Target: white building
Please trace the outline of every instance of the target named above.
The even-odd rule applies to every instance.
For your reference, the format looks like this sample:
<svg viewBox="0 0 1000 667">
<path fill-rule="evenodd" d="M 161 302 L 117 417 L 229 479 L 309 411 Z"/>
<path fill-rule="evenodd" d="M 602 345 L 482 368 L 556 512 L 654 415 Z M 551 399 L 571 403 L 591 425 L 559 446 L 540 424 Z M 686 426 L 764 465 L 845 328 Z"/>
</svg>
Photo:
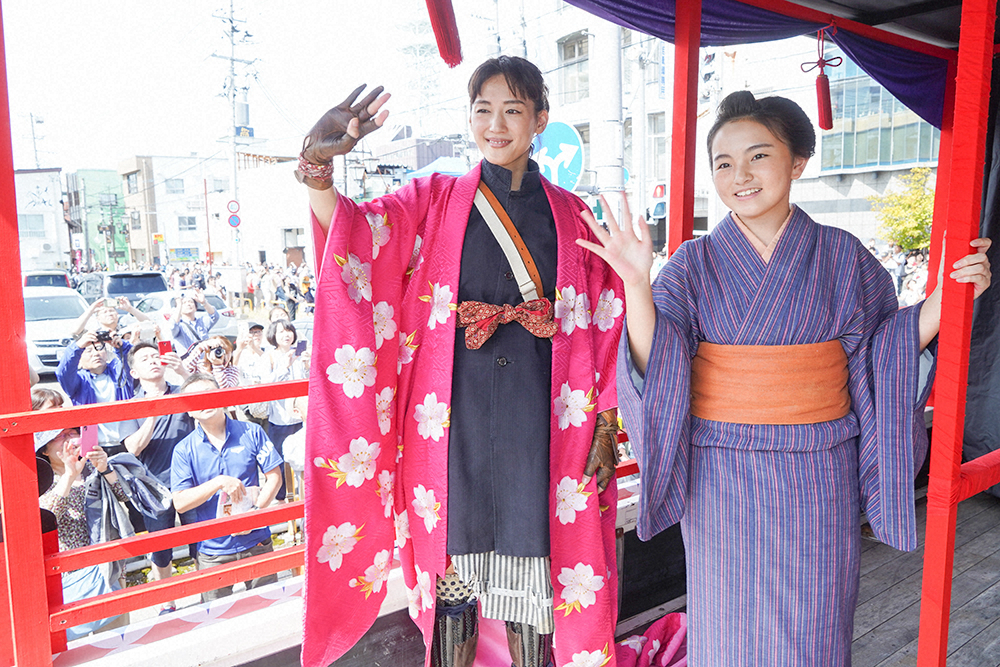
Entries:
<svg viewBox="0 0 1000 667">
<path fill-rule="evenodd" d="M 69 269 L 71 265 L 71 230 L 65 217 L 62 196 L 61 169 L 57 168 L 15 170 L 15 184 L 22 271 L 55 268 Z"/>
</svg>

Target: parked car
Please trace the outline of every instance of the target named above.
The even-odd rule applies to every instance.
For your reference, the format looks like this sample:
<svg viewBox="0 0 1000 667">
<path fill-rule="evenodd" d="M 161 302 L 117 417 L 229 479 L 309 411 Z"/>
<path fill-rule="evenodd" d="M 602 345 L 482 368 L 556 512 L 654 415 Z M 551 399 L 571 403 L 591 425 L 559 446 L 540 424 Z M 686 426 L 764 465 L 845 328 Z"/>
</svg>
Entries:
<svg viewBox="0 0 1000 667">
<path fill-rule="evenodd" d="M 134 304 L 150 294 L 169 290 L 166 279 L 163 274 L 156 271 L 124 271 L 122 272 L 92 273 L 83 275 L 78 289 L 88 303 L 92 303 L 95 299 L 108 297 L 112 298 L 125 297 Z"/>
<path fill-rule="evenodd" d="M 42 372 L 52 372 L 56 370 L 61 352 L 72 340 L 71 333 L 77 320 L 85 311 L 88 305 L 81 295 L 68 287 L 23 287 L 26 331 L 30 351 L 32 346 L 37 354 L 42 367 Z"/>
<path fill-rule="evenodd" d="M 170 333 L 171 319 L 177 308 L 177 299 L 186 292 L 180 291 L 161 291 L 149 294 L 135 304 L 136 309 L 143 313 L 148 314 L 153 321 L 160 325 L 165 336 L 169 337 Z M 210 335 L 222 335 L 235 342 L 238 332 L 238 322 L 234 310 L 229 307 L 220 296 L 212 294 L 206 294 L 206 299 L 220 314 L 220 318 L 210 331 Z M 197 304 L 199 313 L 206 311 L 201 303 Z M 131 318 L 123 318 L 122 322 L 127 324 Z"/>
<path fill-rule="evenodd" d="M 67 272 L 62 270 L 38 270 L 23 273 L 23 286 L 28 287 L 64 287 L 71 288 L 72 284 L 69 276 Z"/>
</svg>

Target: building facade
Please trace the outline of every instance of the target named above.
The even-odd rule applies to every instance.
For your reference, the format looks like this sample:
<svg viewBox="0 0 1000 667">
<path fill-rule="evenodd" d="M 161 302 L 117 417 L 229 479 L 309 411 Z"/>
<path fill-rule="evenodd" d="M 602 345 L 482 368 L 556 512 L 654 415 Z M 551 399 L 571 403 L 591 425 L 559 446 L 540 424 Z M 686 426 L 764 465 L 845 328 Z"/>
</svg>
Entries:
<svg viewBox="0 0 1000 667">
<path fill-rule="evenodd" d="M 80 230 L 79 234 L 74 236 L 74 264 L 84 269 L 100 265 L 111 267 L 126 265 L 132 260 L 131 243 L 131 231 L 123 197 L 121 180 L 116 170 L 102 170 L 90 169 L 71 172 L 66 174 L 66 196 L 69 215 L 74 227 Z"/>
<path fill-rule="evenodd" d="M 15 170 L 15 185 L 22 271 L 49 269 L 70 269 L 72 265 L 72 228 L 64 213 L 61 168 Z"/>
</svg>

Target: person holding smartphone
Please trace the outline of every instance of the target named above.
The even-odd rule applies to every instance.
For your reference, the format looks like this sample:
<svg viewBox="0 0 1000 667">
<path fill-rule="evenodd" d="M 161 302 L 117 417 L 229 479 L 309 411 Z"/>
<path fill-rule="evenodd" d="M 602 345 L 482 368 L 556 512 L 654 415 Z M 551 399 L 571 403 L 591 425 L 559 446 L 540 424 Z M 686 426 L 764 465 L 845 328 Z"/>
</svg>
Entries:
<svg viewBox="0 0 1000 667">
<path fill-rule="evenodd" d="M 295 327 L 288 320 L 277 320 L 270 323 L 265 337 L 272 347 L 265 355 L 260 364 L 262 382 L 279 382 L 291 380 L 308 379 L 309 356 L 303 341 L 299 342 Z M 292 398 L 266 402 L 267 432 L 278 453 L 283 456 L 283 443 L 287 437 L 303 428 L 303 422 L 294 412 Z M 286 494 L 286 485 L 284 477 L 276 499 L 283 500 Z M 252 413 L 263 415 L 263 404 L 258 404 L 257 409 L 251 409 Z"/>
<path fill-rule="evenodd" d="M 208 336 L 209 331 L 218 322 L 220 315 L 207 299 L 201 289 L 196 289 L 191 292 L 186 292 L 177 300 L 176 309 L 172 316 L 172 327 L 171 334 L 182 355 Z M 204 308 L 204 313 L 198 314 L 198 303 Z"/>
</svg>

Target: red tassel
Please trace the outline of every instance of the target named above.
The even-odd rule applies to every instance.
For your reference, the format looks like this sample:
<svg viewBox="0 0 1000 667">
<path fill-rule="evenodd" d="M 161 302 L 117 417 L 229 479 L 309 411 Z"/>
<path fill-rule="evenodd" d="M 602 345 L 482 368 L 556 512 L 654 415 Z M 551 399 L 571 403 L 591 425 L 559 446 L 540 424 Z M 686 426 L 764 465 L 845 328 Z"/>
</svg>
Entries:
<svg viewBox="0 0 1000 667">
<path fill-rule="evenodd" d="M 833 126 L 832 119 L 832 111 L 830 87 L 828 76 L 821 72 L 817 77 L 816 82 L 816 88 L 818 108 L 818 124 L 821 129 L 826 130 L 831 130 Z"/>
<path fill-rule="evenodd" d="M 455 15 L 451 0 L 426 0 L 430 20 L 436 39 L 439 52 L 442 58 L 449 67 L 454 67 L 462 62 L 461 47 Z"/>
</svg>

